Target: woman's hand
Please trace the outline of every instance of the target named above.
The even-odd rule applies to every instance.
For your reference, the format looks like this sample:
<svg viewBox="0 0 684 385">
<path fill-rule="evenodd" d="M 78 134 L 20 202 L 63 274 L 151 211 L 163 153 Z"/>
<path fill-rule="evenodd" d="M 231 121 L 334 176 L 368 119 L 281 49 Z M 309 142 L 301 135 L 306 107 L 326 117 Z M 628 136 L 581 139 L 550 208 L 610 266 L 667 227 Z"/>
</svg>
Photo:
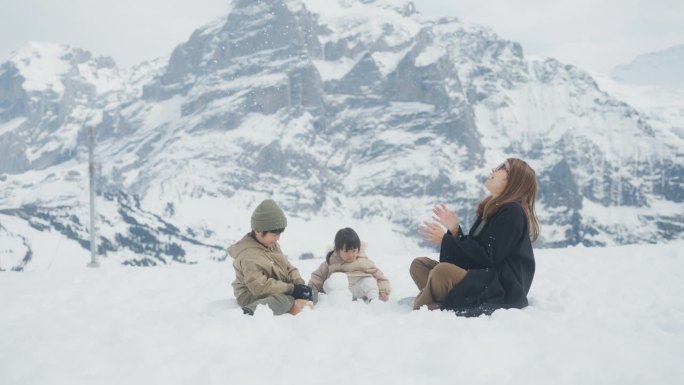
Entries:
<svg viewBox="0 0 684 385">
<path fill-rule="evenodd" d="M 443 229 L 439 224 L 432 222 L 424 222 L 422 226 L 420 226 L 419 231 L 421 236 L 423 240 L 437 244 L 441 244 L 443 238 L 445 233 Z"/>
<path fill-rule="evenodd" d="M 433 219 L 447 228 L 454 235 L 458 234 L 459 220 L 458 216 L 455 212 L 448 209 L 443 203 L 434 207 L 433 210 L 434 215 Z"/>
<path fill-rule="evenodd" d="M 388 294 L 385 292 L 380 292 L 379 294 L 379 298 L 380 300 L 385 302 L 389 300 L 389 294 Z"/>
</svg>

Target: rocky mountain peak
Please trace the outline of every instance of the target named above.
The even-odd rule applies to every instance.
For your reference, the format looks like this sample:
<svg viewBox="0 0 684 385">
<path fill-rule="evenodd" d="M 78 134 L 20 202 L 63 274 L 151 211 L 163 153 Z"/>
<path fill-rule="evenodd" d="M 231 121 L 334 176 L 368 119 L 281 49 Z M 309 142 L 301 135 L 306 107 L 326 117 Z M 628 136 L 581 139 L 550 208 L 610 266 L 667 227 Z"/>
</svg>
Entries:
<svg viewBox="0 0 684 385">
<path fill-rule="evenodd" d="M 135 79 L 134 86 L 102 87 L 103 76 L 84 76 L 88 67 L 98 74 L 117 72 L 103 61 L 74 52 L 48 75 L 62 80 L 63 94 L 26 90 L 18 66 L 5 62 L 0 77 L 0 173 L 5 173 L 0 203 L 12 209 L 3 213 L 25 220 L 38 211 L 46 218 L 33 228 L 56 228 L 73 239 L 84 240 L 85 228 L 74 213 L 84 213 L 80 193 L 87 174 L 78 168 L 84 157 L 84 128 L 93 125 L 98 135 L 99 185 L 110 198 L 101 219 L 108 252 L 136 265 L 219 258 L 218 247 L 244 234 L 250 208 L 266 197 L 279 201 L 299 234 L 317 234 L 291 249 L 297 254 L 325 248 L 336 225 L 369 226 L 381 248 L 390 253 L 418 247 L 417 228 L 434 203 L 444 203 L 457 209 L 465 227 L 474 221 L 474 206 L 485 194 L 482 183 L 493 166 L 512 156 L 527 160 L 537 172 L 540 185 L 538 211 L 543 226 L 539 246 L 595 245 L 680 239 L 683 233 L 684 167 L 681 138 L 666 134 L 638 111 L 600 89 L 588 73 L 553 59 L 526 57 L 519 43 L 503 39 L 487 28 L 469 25 L 451 17 L 427 21 L 404 1 L 305 0 L 301 1 L 235 1 L 229 14 L 197 30 L 169 56 L 132 72 L 120 71 L 117 79 Z M 6 231 L 20 235 L 18 224 Z M 51 47 L 40 58 L 53 57 Z"/>
</svg>

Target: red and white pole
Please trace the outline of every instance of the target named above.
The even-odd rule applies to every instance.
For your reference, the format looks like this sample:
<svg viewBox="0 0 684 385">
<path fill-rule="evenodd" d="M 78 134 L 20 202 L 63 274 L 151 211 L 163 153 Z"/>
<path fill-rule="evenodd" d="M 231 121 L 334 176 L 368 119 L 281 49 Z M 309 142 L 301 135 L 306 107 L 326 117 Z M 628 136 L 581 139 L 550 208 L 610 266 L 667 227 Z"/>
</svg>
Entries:
<svg viewBox="0 0 684 385">
<path fill-rule="evenodd" d="M 88 130 L 89 168 L 90 199 L 90 242 L 91 260 L 86 267 L 93 267 L 91 268 L 99 267 L 100 265 L 97 258 L 97 245 L 96 243 L 97 239 L 95 217 L 96 219 L 95 210 L 95 174 L 94 151 L 94 138 L 93 129 L 91 126 Z"/>
</svg>

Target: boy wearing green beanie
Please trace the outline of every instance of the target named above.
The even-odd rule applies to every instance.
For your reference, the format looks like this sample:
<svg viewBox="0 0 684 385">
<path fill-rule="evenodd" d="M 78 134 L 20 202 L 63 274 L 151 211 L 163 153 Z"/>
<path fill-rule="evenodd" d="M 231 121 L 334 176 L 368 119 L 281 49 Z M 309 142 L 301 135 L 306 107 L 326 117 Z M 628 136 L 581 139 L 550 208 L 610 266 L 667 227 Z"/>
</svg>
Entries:
<svg viewBox="0 0 684 385">
<path fill-rule="evenodd" d="M 252 315 L 259 304 L 267 305 L 276 316 L 287 313 L 296 315 L 305 307 L 313 308 L 319 297 L 316 289 L 306 286 L 297 269 L 287 260 L 282 252 L 278 243 L 281 234 L 287 226 L 287 220 L 283 211 L 273 200 L 267 199 L 260 203 L 253 212 L 251 219 L 252 231 L 246 235 L 239 241 L 228 248 L 228 252 L 234 260 L 235 280 L 232 284 L 237 301 L 245 313 Z"/>
</svg>

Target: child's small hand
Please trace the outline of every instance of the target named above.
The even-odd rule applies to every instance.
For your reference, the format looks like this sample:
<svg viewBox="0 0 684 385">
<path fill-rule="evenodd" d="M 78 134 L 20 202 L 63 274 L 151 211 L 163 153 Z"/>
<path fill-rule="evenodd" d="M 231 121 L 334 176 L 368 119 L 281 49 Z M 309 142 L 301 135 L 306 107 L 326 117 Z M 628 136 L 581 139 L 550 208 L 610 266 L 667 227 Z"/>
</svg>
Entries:
<svg viewBox="0 0 684 385">
<path fill-rule="evenodd" d="M 385 302 L 389 300 L 389 294 L 388 294 L 384 292 L 380 292 L 379 295 L 379 299 Z"/>
</svg>

